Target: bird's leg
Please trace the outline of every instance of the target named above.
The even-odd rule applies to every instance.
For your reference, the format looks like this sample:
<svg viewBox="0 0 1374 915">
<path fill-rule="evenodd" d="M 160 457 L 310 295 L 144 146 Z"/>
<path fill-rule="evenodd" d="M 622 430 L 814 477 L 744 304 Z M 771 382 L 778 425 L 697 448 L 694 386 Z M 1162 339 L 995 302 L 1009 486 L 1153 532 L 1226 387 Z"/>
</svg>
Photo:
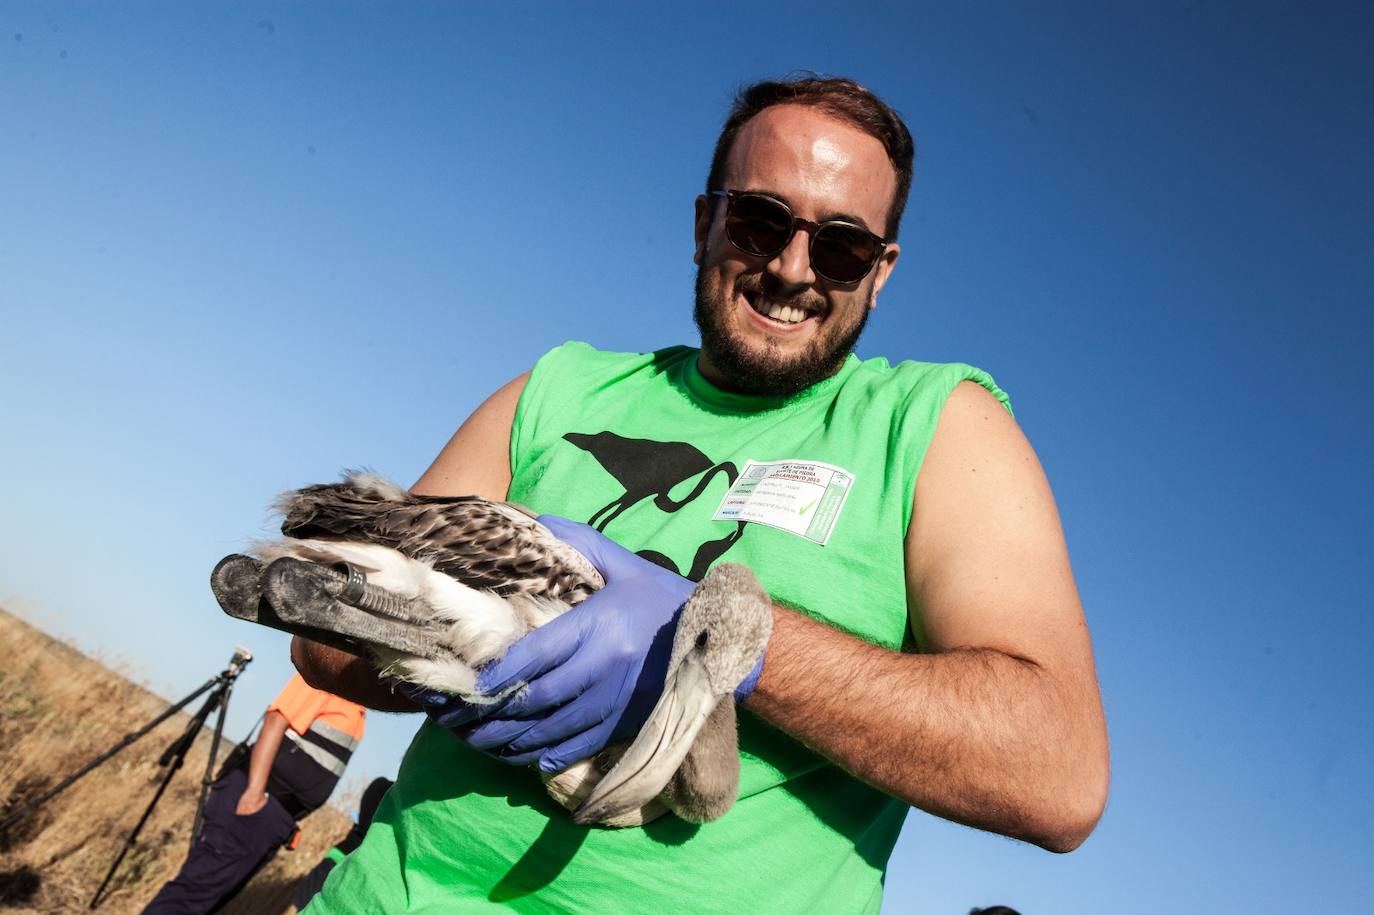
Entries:
<svg viewBox="0 0 1374 915">
<path fill-rule="evenodd" d="M 400 595 L 378 586 L 369 584 L 365 572 L 351 563 L 340 562 L 326 567 L 325 586 L 333 594 L 333 584 L 341 585 L 336 595 L 337 599 L 354 607 L 406 623 L 424 626 L 432 620 L 429 610 L 416 600 Z"/>
<path fill-rule="evenodd" d="M 326 629 L 365 643 L 424 658 L 435 658 L 452 654 L 426 625 L 428 618 L 404 599 L 371 585 L 361 584 L 344 571 L 307 561 L 284 557 L 269 564 L 261 577 L 263 594 L 284 622 Z M 361 608 L 365 605 L 376 607 L 376 612 Z"/>
<path fill-rule="evenodd" d="M 378 646 L 425 658 L 453 657 L 453 651 L 439 643 L 434 633 L 426 629 L 427 616 L 406 599 L 365 582 L 360 575 L 288 557 L 266 564 L 246 555 L 225 556 L 212 572 L 210 587 L 227 615 L 305 637 L 359 655 L 369 654 L 369 646 Z"/>
<path fill-rule="evenodd" d="M 212 572 L 211 581 L 212 591 L 221 607 L 229 616 L 283 631 L 334 647 L 353 655 L 366 655 L 366 646 L 351 638 L 326 628 L 319 628 L 287 622 L 264 597 L 262 591 L 262 576 L 264 564 L 255 558 L 239 554 L 233 554 L 221 560 Z"/>
</svg>

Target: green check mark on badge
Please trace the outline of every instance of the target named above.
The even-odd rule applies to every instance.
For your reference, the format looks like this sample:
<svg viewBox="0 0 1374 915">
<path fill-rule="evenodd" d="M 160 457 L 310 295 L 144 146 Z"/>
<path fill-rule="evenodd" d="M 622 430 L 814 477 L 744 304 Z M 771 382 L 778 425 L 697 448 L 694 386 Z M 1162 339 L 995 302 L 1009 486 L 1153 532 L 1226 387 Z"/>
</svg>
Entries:
<svg viewBox="0 0 1374 915">
<path fill-rule="evenodd" d="M 806 514 L 814 507 L 818 500 L 814 500 L 799 510 L 799 515 L 803 516 Z"/>
</svg>

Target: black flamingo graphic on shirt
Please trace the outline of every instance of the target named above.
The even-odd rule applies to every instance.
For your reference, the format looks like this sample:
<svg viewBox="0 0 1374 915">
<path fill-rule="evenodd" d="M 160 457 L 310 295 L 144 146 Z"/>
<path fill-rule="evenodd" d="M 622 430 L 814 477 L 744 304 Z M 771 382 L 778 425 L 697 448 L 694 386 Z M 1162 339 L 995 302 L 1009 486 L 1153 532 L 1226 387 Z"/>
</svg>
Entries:
<svg viewBox="0 0 1374 915">
<path fill-rule="evenodd" d="M 704 453 L 688 443 L 626 438 L 610 431 L 595 433 L 566 433 L 563 438 L 591 455 L 623 488 L 623 492 L 593 514 L 587 522 L 602 531 L 625 510 L 650 497 L 654 505 L 665 513 L 674 513 L 699 498 L 716 475 L 723 473 L 731 486 L 738 477 L 738 470 L 732 462 L 715 463 Z M 741 520 L 728 536 L 699 545 L 688 572 L 681 572 L 670 558 L 654 550 L 640 550 L 639 555 L 689 579 L 699 581 L 713 562 L 726 552 L 742 535 L 746 523 Z M 671 489 L 698 475 L 700 479 L 688 494 L 680 500 L 671 496 Z"/>
</svg>

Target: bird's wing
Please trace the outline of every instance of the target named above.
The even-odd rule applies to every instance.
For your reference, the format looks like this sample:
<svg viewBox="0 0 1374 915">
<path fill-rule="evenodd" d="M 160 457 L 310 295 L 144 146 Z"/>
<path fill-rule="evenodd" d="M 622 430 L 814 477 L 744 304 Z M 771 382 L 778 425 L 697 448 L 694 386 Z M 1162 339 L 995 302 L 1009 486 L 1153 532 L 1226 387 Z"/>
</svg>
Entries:
<svg viewBox="0 0 1374 915">
<path fill-rule="evenodd" d="M 605 584 L 596 569 L 579 552 L 561 541 L 519 507 L 474 497 L 418 497 L 378 477 L 353 473 L 340 483 L 306 487 L 288 494 L 277 503 L 284 516 L 282 533 L 295 538 L 343 539 L 378 543 L 423 561 L 472 588 L 490 590 L 506 597 L 521 594 L 577 603 Z"/>
</svg>

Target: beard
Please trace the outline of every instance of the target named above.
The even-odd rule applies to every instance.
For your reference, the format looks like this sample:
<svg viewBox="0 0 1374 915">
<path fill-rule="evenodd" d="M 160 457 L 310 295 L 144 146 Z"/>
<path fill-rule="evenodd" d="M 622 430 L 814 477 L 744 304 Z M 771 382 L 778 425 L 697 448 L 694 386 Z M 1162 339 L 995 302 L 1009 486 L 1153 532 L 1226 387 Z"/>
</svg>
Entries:
<svg viewBox="0 0 1374 915">
<path fill-rule="evenodd" d="M 785 356 L 774 340 L 764 340 L 762 351 L 748 342 L 730 326 L 727 317 L 730 306 L 721 291 L 708 288 L 705 267 L 699 267 L 696 276 L 694 319 L 700 332 L 702 349 L 709 354 L 712 364 L 728 384 L 728 389 L 741 393 L 771 397 L 791 396 L 835 374 L 855 347 L 866 325 L 874 296 L 871 287 L 857 319 L 848 325 L 836 324 L 825 328 L 815 336 L 803 352 Z"/>
</svg>

